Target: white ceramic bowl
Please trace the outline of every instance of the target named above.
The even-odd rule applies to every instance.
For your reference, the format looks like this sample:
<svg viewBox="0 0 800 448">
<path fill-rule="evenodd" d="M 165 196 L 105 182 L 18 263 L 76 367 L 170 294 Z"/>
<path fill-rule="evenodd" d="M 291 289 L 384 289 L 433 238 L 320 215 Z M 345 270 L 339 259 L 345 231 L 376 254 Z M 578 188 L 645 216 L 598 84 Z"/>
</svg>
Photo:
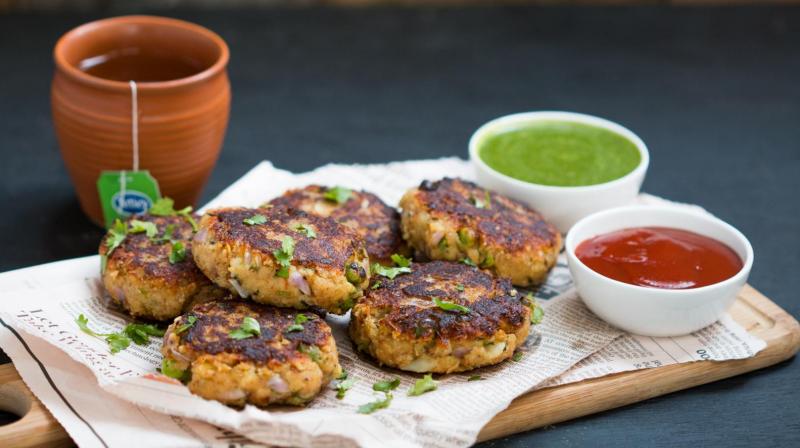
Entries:
<svg viewBox="0 0 800 448">
<path fill-rule="evenodd" d="M 746 282 L 753 263 L 753 251 L 750 243 L 744 235 L 732 226 L 704 212 L 666 206 L 627 206 L 599 212 L 585 218 L 574 225 L 567 235 L 565 247 L 570 271 L 579 294 L 587 306 L 596 314 L 608 322 L 626 331 L 647 336 L 674 336 L 691 333 L 716 321 L 734 301 L 737 294 Z M 719 283 L 692 289 L 675 290 L 651 288 L 627 284 L 604 276 L 592 270 L 576 257 L 575 250 L 580 243 L 595 236 L 622 229 L 643 226 L 657 226 L 683 229 L 713 238 L 726 244 L 743 259 L 743 267 L 736 275 Z"/>
<path fill-rule="evenodd" d="M 628 204 L 637 196 L 649 164 L 649 152 L 643 141 L 635 134 L 623 126 L 607 120 L 593 116 L 569 112 L 544 111 L 520 113 L 501 117 L 488 122 L 475 131 L 469 142 L 470 159 L 475 167 L 478 183 L 485 187 L 524 202 L 540 212 L 562 232 L 566 232 L 578 220 L 597 211 Z M 543 185 L 526 182 L 503 174 L 488 166 L 479 156 L 478 152 L 482 143 L 487 137 L 506 131 L 519 128 L 531 123 L 540 121 L 562 121 L 579 123 L 601 127 L 623 136 L 632 142 L 640 152 L 641 160 L 638 166 L 625 176 L 605 183 L 586 186 L 567 187 Z"/>
</svg>

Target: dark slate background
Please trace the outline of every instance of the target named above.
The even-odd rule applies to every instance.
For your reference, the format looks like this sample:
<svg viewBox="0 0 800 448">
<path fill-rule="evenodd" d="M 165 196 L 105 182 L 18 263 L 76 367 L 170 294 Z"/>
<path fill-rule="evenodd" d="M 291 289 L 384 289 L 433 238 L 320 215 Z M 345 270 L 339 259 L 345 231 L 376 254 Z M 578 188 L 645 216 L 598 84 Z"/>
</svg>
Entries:
<svg viewBox="0 0 800 448">
<path fill-rule="evenodd" d="M 650 193 L 701 205 L 743 231 L 752 241 L 757 258 L 749 282 L 795 316 L 800 315 L 800 224 L 800 18 L 800 8 L 677 9 L 664 7 L 602 8 L 473 7 L 460 9 L 311 9 L 171 14 L 213 28 L 229 42 L 232 54 L 230 72 L 234 94 L 231 119 L 224 150 L 203 196 L 207 200 L 265 158 L 282 168 L 301 172 L 329 162 L 380 162 L 451 155 L 466 156 L 466 142 L 472 130 L 493 117 L 519 111 L 551 109 L 579 111 L 613 119 L 636 131 L 649 145 L 652 161 L 644 187 Z M 7 209 L 0 222 L 0 271 L 94 253 L 101 235 L 80 212 L 58 153 L 49 114 L 49 84 L 52 71 L 51 48 L 59 34 L 97 16 L 77 15 L 46 16 L 0 15 L 0 203 Z M 791 360 L 768 369 L 486 444 L 490 446 L 798 446 L 800 442 L 800 364 Z"/>
</svg>

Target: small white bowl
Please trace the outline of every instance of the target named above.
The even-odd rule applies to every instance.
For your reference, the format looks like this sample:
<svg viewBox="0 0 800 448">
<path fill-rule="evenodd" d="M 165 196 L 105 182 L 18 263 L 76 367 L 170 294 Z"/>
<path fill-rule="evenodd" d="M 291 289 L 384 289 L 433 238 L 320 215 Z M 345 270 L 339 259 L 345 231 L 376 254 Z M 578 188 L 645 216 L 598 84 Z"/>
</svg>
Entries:
<svg viewBox="0 0 800 448">
<path fill-rule="evenodd" d="M 735 300 L 738 293 L 746 282 L 752 266 L 754 256 L 752 246 L 744 235 L 732 226 L 706 213 L 669 206 L 627 206 L 599 212 L 585 218 L 574 225 L 567 235 L 565 246 L 569 268 L 578 292 L 586 305 L 596 314 L 611 324 L 629 332 L 647 336 L 675 336 L 691 333 L 716 321 Z M 732 277 L 719 283 L 697 288 L 676 290 L 642 287 L 621 282 L 604 276 L 594 271 L 578 259 L 575 254 L 576 247 L 584 241 L 595 236 L 618 230 L 644 226 L 655 226 L 676 228 L 691 231 L 717 240 L 729 246 L 743 261 L 743 268 Z"/>
<path fill-rule="evenodd" d="M 569 112 L 544 111 L 520 113 L 504 116 L 488 122 L 475 131 L 469 142 L 469 157 L 475 167 L 478 184 L 526 203 L 541 213 L 561 231 L 566 232 L 578 220 L 594 212 L 618 206 L 629 204 L 638 194 L 649 164 L 649 152 L 644 142 L 635 134 L 619 124 L 594 116 Z M 540 121 L 556 121 L 580 123 L 604 128 L 620 135 L 631 141 L 640 152 L 641 158 L 639 165 L 632 171 L 623 177 L 604 183 L 586 186 L 565 187 L 536 184 L 520 180 L 501 173 L 488 166 L 479 156 L 480 146 L 487 137 Z"/>
</svg>

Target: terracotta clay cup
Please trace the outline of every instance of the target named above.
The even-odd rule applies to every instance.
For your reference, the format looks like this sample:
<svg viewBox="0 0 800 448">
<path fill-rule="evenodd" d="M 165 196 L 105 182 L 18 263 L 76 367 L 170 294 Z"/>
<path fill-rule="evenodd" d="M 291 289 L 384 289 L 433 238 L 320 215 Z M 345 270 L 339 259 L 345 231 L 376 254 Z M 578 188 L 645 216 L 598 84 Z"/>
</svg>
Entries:
<svg viewBox="0 0 800 448">
<path fill-rule="evenodd" d="M 191 64 L 192 71 L 179 78 L 137 81 L 139 161 L 140 169 L 149 170 L 159 183 L 162 195 L 173 197 L 177 208 L 195 204 L 219 155 L 228 121 L 230 105 L 230 86 L 226 71 L 229 54 L 228 47 L 218 35 L 203 27 L 175 19 L 147 16 L 124 16 L 87 23 L 66 33 L 56 44 L 54 54 L 56 68 L 51 91 L 52 115 L 62 155 L 76 190 L 82 209 L 95 223 L 102 224 L 103 217 L 96 184 L 102 170 L 131 170 L 133 165 L 132 140 L 132 100 L 130 82 L 108 76 L 102 78 L 86 72 L 86 61 L 130 52 L 157 55 L 150 63 L 178 58 Z"/>
</svg>

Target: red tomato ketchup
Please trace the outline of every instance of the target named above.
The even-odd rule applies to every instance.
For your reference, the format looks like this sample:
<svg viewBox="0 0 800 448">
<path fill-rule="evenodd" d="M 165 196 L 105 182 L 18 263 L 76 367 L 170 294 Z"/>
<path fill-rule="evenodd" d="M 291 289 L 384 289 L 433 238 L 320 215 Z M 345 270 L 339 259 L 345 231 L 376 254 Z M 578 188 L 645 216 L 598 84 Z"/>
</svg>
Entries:
<svg viewBox="0 0 800 448">
<path fill-rule="evenodd" d="M 679 229 L 662 227 L 640 227 L 616 231 L 594 237 L 581 242 L 576 249 L 576 257 L 597 273 L 622 282 L 640 286 L 667 289 L 691 289 L 718 283 L 734 276 L 743 266 L 743 261 L 730 247 L 714 239 L 689 231 Z"/>
</svg>

